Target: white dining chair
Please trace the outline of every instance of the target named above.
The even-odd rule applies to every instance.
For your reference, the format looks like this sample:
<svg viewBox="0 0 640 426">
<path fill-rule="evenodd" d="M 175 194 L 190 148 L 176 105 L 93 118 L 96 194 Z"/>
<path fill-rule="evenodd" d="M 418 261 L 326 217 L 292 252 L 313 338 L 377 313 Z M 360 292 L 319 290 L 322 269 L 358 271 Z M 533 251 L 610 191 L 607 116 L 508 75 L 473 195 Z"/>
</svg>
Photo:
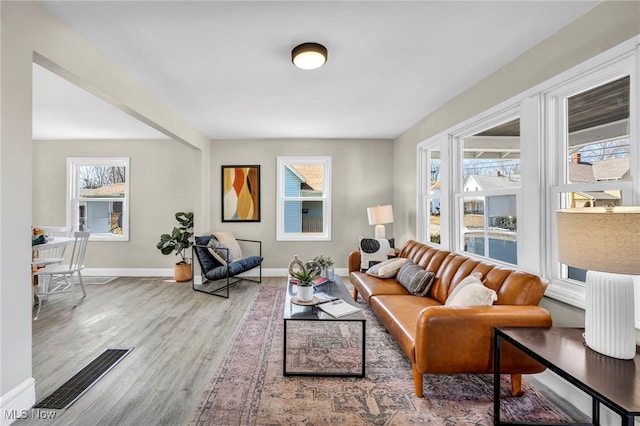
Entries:
<svg viewBox="0 0 640 426">
<path fill-rule="evenodd" d="M 67 245 L 68 244 L 62 244 L 60 245 L 56 245 L 50 248 L 41 247 L 36 249 L 34 258 L 32 260 L 32 266 L 38 269 L 50 264 L 61 264 L 64 259 L 64 255 Z M 72 230 L 71 227 L 38 226 L 37 226 L 35 228 L 44 232 L 46 237 L 55 239 L 58 238 L 70 238 Z"/>
<path fill-rule="evenodd" d="M 68 264 L 50 264 L 35 273 L 38 278 L 38 284 L 36 292 L 38 300 L 38 313 L 39 313 L 43 300 L 47 300 L 50 295 L 60 293 L 71 292 L 75 308 L 76 304 L 75 283 L 74 276 L 77 276 L 84 298 L 86 294 L 81 272 L 84 268 L 84 258 L 90 234 L 90 232 L 74 232 L 73 250 Z"/>
</svg>

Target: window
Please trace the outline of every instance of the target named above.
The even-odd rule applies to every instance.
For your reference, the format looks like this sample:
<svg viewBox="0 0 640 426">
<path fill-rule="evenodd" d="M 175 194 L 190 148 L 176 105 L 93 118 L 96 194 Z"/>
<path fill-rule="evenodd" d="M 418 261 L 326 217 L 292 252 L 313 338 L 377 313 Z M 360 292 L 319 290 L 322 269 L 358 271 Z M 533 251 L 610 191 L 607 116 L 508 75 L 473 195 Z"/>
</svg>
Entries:
<svg viewBox="0 0 640 426">
<path fill-rule="evenodd" d="M 129 230 L 129 158 L 67 158 L 68 189 L 68 203 L 67 220 L 76 231 L 91 231 L 91 240 L 107 240 L 124 241 L 128 240 Z"/>
<path fill-rule="evenodd" d="M 458 222 L 458 241 L 457 250 L 511 264 L 518 265 L 517 202 L 521 185 L 520 154 L 520 119 L 513 116 L 514 112 L 509 110 L 489 119 L 479 121 L 471 127 L 484 129 L 479 131 L 472 130 L 470 135 L 466 136 L 462 133 L 453 137 L 459 145 L 459 157 L 461 161 L 459 188 L 456 194 L 456 207 Z"/>
<path fill-rule="evenodd" d="M 553 127 L 552 136 L 556 142 L 554 161 L 556 173 L 553 177 L 555 185 L 551 187 L 550 215 L 559 208 L 592 207 L 610 205 L 618 206 L 631 204 L 633 185 L 631 159 L 630 91 L 631 83 L 629 71 L 622 63 L 587 75 L 563 85 L 548 94 L 549 111 L 556 113 L 548 118 Z M 583 283 L 586 279 L 586 271 L 569 265 L 560 264 L 554 252 L 549 261 L 553 279 Z"/>
<path fill-rule="evenodd" d="M 443 209 L 446 213 L 446 202 L 442 202 L 447 198 L 445 172 L 443 166 L 447 163 L 443 161 L 443 145 L 447 146 L 439 137 L 422 145 L 420 157 L 422 164 L 419 168 L 424 172 L 420 174 L 419 189 L 421 194 L 421 201 L 418 207 L 419 215 L 422 219 L 419 223 L 418 232 L 422 241 L 427 241 L 433 244 L 443 244 L 446 240 L 446 226 L 446 214 L 443 215 Z"/>
<path fill-rule="evenodd" d="M 640 104 L 638 80 L 640 73 L 640 36 L 623 43 L 442 132 L 418 145 L 419 162 L 417 236 L 421 241 L 434 243 L 429 232 L 433 227 L 431 207 L 437 197 L 428 193 L 432 170 L 441 169 L 440 217 L 441 245 L 444 249 L 484 257 L 496 263 L 516 264 L 519 268 L 539 274 L 550 282 L 545 295 L 580 308 L 584 308 L 585 286 L 585 271 L 559 262 L 556 247 L 555 211 L 562 208 L 613 205 L 640 205 L 640 153 L 638 109 Z M 640 308 L 636 313 L 636 325 L 640 329 Z M 640 291 L 636 291 L 636 305 L 640 307 Z M 438 149 L 441 154 L 439 164 L 435 161 Z"/>
<path fill-rule="evenodd" d="M 280 241 L 285 240 L 306 241 L 331 239 L 331 157 L 277 157 L 277 180 L 278 184 L 277 199 L 277 231 L 276 238 Z"/>
</svg>

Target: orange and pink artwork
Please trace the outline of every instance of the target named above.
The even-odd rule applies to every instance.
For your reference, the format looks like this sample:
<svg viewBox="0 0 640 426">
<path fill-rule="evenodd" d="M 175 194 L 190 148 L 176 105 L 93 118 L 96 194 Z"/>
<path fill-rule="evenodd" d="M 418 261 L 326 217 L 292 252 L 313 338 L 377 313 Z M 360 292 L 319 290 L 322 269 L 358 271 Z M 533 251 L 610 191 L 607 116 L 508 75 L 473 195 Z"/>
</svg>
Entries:
<svg viewBox="0 0 640 426">
<path fill-rule="evenodd" d="M 254 165 L 250 166 L 222 166 L 222 222 L 235 222 L 240 221 L 255 222 L 260 221 L 260 165 Z"/>
</svg>

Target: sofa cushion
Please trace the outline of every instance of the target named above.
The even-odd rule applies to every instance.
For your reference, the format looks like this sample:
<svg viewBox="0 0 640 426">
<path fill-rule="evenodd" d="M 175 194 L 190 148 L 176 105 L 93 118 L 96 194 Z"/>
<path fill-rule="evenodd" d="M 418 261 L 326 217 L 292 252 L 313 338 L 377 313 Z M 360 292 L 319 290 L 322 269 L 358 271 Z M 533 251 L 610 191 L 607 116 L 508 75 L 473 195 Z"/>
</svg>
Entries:
<svg viewBox="0 0 640 426">
<path fill-rule="evenodd" d="M 219 266 L 205 273 L 206 278 L 213 281 L 225 278 L 227 277 L 227 267 L 229 270 L 229 276 L 233 276 L 249 270 L 260 265 L 263 260 L 262 256 L 249 256 L 230 263 L 226 266 Z"/>
<path fill-rule="evenodd" d="M 361 256 L 361 270 L 365 271 L 376 264 L 386 260 L 395 255 L 395 251 L 393 248 L 391 240 L 385 239 L 377 239 L 375 238 L 359 237 L 359 248 Z"/>
<path fill-rule="evenodd" d="M 196 243 L 195 252 L 196 256 L 198 259 L 203 272 L 205 273 L 208 271 L 223 265 L 219 261 L 214 258 L 206 247 L 207 247 L 210 241 L 214 237 L 208 236 L 195 236 L 195 245 Z"/>
<path fill-rule="evenodd" d="M 408 290 L 411 294 L 419 296 L 426 295 L 433 281 L 434 274 L 426 271 L 419 266 L 408 260 L 400 269 L 395 279 Z"/>
<path fill-rule="evenodd" d="M 478 272 L 474 272 L 469 275 L 460 281 L 458 284 L 447 298 L 445 302 L 445 306 L 449 306 L 451 302 L 462 289 L 467 286 L 473 284 L 478 284 L 482 285 L 482 273 Z"/>
<path fill-rule="evenodd" d="M 474 283 L 464 286 L 451 300 L 447 299 L 447 306 L 489 306 L 493 305 L 493 302 L 497 300 L 497 295 L 495 291 L 484 286 L 484 285 L 477 283 Z"/>
<path fill-rule="evenodd" d="M 392 258 L 381 262 L 373 266 L 366 271 L 367 274 L 373 276 L 380 278 L 391 278 L 395 277 L 400 269 L 409 259 L 403 258 Z"/>
</svg>

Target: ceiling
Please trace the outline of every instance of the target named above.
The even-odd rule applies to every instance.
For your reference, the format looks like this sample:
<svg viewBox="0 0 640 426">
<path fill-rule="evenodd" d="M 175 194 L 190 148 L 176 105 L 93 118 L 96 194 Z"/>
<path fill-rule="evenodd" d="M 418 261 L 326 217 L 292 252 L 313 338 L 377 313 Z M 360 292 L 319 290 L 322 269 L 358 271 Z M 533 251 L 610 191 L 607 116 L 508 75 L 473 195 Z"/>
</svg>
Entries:
<svg viewBox="0 0 640 426">
<path fill-rule="evenodd" d="M 151 93 L 185 118 L 192 126 L 213 139 L 266 138 L 394 138 L 451 99 L 597 5 L 597 1 L 262 1 L 83 1 L 46 1 L 46 7 L 112 62 L 126 71 Z M 34 64 L 33 139 L 141 139 L 166 137 L 153 129 L 41 67 Z M 290 50 L 300 42 L 322 42 L 329 50 L 328 64 L 314 71 L 299 70 L 290 63 Z"/>
</svg>

